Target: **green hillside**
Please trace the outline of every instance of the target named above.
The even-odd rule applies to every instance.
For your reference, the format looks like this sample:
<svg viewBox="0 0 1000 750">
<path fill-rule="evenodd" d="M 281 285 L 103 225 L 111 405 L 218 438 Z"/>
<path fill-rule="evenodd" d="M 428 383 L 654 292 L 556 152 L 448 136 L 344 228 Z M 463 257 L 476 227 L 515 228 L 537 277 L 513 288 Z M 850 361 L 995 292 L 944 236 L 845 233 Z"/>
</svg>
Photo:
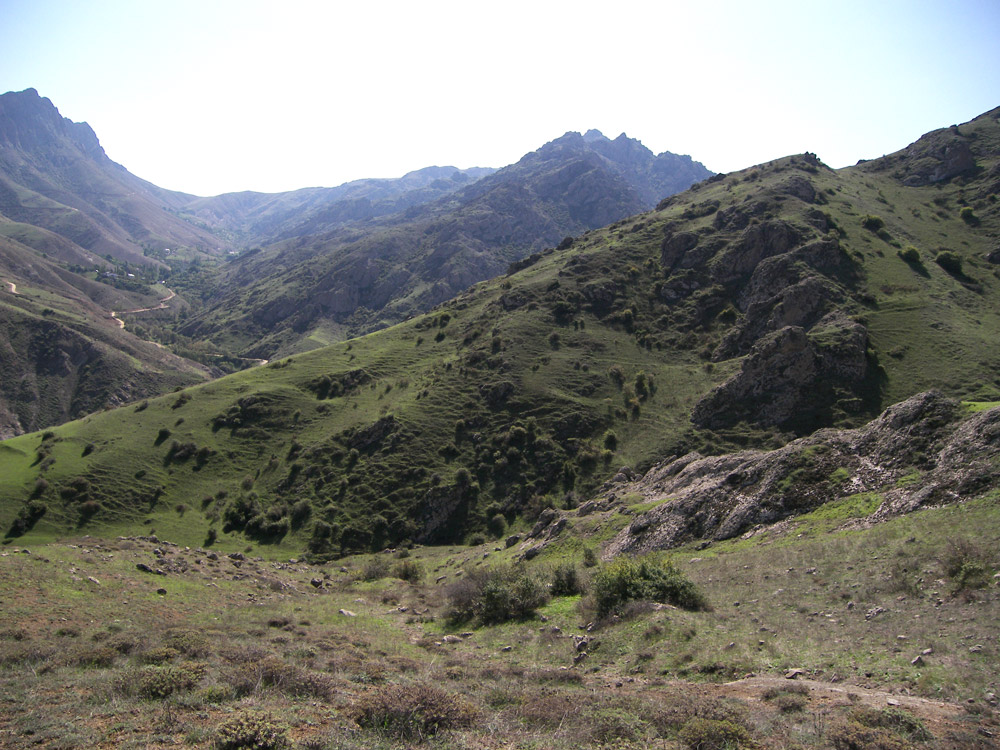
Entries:
<svg viewBox="0 0 1000 750">
<path fill-rule="evenodd" d="M 1000 132 L 997 109 L 966 125 L 930 134 L 899 154 L 844 170 L 832 171 L 811 154 L 789 157 L 708 181 L 663 202 L 658 209 L 591 232 L 514 264 L 510 272 L 395 328 L 317 350 L 0 444 L 0 524 L 7 530 L 19 514 L 34 525 L 26 538 L 48 538 L 79 529 L 104 536 L 148 527 L 181 544 L 263 542 L 326 556 L 413 541 L 450 542 L 519 528 L 548 506 L 573 506 L 625 465 L 641 470 L 662 458 L 695 449 L 714 454 L 742 446 L 777 445 L 822 426 L 861 424 L 891 403 L 933 386 L 954 397 L 996 401 L 1000 392 L 1000 273 L 997 269 Z"/>
</svg>

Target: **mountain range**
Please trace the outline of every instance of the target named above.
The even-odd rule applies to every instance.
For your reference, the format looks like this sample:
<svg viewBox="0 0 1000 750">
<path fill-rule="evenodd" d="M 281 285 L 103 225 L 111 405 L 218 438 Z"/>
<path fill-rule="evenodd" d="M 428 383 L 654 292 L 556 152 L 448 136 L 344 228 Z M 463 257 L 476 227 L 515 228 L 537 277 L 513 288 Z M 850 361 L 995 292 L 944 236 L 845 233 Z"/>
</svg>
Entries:
<svg viewBox="0 0 1000 750">
<path fill-rule="evenodd" d="M 306 546 L 317 558 L 407 542 L 452 542 L 518 525 L 550 508 L 571 508 L 591 497 L 623 465 L 630 474 L 687 454 L 718 455 L 745 448 L 774 449 L 820 428 L 858 428 L 888 406 L 931 388 L 976 404 L 1000 401 L 1000 280 L 996 196 L 1000 189 L 1000 110 L 961 125 L 932 132 L 894 155 L 833 171 L 814 154 L 795 155 L 697 183 L 646 211 L 588 229 L 642 198 L 605 166 L 602 149 L 648 174 L 658 161 L 624 138 L 568 134 L 514 164 L 436 200 L 314 238 L 279 242 L 222 265 L 233 321 L 254 320 L 270 346 L 315 334 L 315 320 L 336 311 L 349 277 L 357 294 L 343 310 L 362 327 L 392 323 L 390 313 L 360 321 L 355 303 L 413 318 L 363 336 L 302 352 L 195 387 L 3 442 L 5 473 L 0 485 L 6 523 L 22 515 L 26 496 L 48 508 L 38 528 L 125 529 L 144 522 L 193 544 L 206 537 Z M 810 510 L 824 499 L 806 491 L 767 517 L 772 522 Z M 392 290 L 407 290 L 414 307 L 371 296 L 384 272 L 397 275 Z M 458 273 L 459 260 L 493 274 L 502 259 L 507 271 L 486 282 Z M 210 310 L 195 311 L 182 326 L 189 336 L 209 328 Z M 537 197 L 524 225 L 503 218 L 529 195 Z M 739 533 L 739 524 L 720 532 L 705 518 L 689 534 Z M 177 515 L 172 509 L 200 497 L 200 512 Z M 788 488 L 811 476 L 789 470 Z M 522 254 L 486 249 L 486 238 Z M 238 325 L 227 334 L 239 344 L 245 330 Z M 558 240 L 575 221 L 578 233 Z"/>
<path fill-rule="evenodd" d="M 107 158 L 90 126 L 62 118 L 52 103 L 31 89 L 0 96 L 0 276 L 15 289 L 5 304 L 0 352 L 0 435 L 7 436 L 53 425 L 98 409 L 155 394 L 257 363 L 277 354 L 308 349 L 386 325 L 420 311 L 497 272 L 551 240 L 628 215 L 710 173 L 690 158 L 650 152 L 624 135 L 612 142 L 596 132 L 569 134 L 506 169 L 430 167 L 393 179 L 359 180 L 333 188 L 310 188 L 278 194 L 241 193 L 205 198 L 159 189 Z"/>
</svg>

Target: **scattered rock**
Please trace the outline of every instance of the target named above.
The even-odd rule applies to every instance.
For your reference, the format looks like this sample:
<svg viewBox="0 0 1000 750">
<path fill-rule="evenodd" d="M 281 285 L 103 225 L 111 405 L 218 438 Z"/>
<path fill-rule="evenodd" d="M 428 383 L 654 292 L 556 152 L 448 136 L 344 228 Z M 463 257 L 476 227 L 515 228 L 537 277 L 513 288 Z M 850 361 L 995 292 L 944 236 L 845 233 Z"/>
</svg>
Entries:
<svg viewBox="0 0 1000 750">
<path fill-rule="evenodd" d="M 513 651 L 512 650 L 512 646 L 505 646 L 500 649 L 500 651 L 505 653 Z"/>
<path fill-rule="evenodd" d="M 310 583 L 313 587 L 318 588 L 322 587 L 323 583 L 323 579 L 319 578 L 311 578 Z"/>
<path fill-rule="evenodd" d="M 978 653 L 982 651 L 984 647 L 980 644 L 976 644 L 976 645 L 969 647 L 969 652 L 972 653 Z"/>
<path fill-rule="evenodd" d="M 795 668 L 787 671 L 784 675 L 785 678 L 793 680 L 799 677 L 807 674 L 805 670 L 797 668 Z"/>
<path fill-rule="evenodd" d="M 915 666 L 922 666 L 925 662 L 921 655 L 918 655 L 912 659 L 910 663 Z"/>
<path fill-rule="evenodd" d="M 167 594 L 167 590 L 164 588 L 158 588 L 155 592 L 159 595 L 164 596 Z"/>
<path fill-rule="evenodd" d="M 443 637 L 442 640 L 444 643 L 453 644 L 462 642 L 463 639 L 457 635 L 449 634 Z"/>
<path fill-rule="evenodd" d="M 345 609 L 339 609 L 338 614 L 349 617 L 355 617 L 357 616 L 355 612 Z"/>
<path fill-rule="evenodd" d="M 505 541 L 505 547 L 509 549 L 517 544 L 521 541 L 521 536 L 516 534 L 508 536 Z"/>
<path fill-rule="evenodd" d="M 870 620 L 886 612 L 887 610 L 879 605 L 868 610 L 865 615 L 865 620 Z"/>
</svg>

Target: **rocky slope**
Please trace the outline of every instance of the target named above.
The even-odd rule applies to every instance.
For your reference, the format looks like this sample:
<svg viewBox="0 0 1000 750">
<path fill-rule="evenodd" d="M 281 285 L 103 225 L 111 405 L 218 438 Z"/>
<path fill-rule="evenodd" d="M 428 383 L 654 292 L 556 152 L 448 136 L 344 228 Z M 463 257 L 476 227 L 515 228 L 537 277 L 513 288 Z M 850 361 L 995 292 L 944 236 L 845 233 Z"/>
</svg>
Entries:
<svg viewBox="0 0 1000 750">
<path fill-rule="evenodd" d="M 668 548 L 696 540 L 719 540 L 732 538 L 815 509 L 823 505 L 870 493 L 874 501 L 865 521 L 874 522 L 921 508 L 975 497 L 1000 486 L 1000 407 L 969 415 L 957 402 L 934 391 L 920 394 L 889 408 L 876 420 L 855 430 L 822 430 L 772 451 L 748 451 L 709 457 L 694 453 L 662 461 L 635 482 L 620 474 L 597 503 L 610 503 L 626 494 L 658 505 L 640 515 L 607 546 L 607 556 Z"/>
</svg>

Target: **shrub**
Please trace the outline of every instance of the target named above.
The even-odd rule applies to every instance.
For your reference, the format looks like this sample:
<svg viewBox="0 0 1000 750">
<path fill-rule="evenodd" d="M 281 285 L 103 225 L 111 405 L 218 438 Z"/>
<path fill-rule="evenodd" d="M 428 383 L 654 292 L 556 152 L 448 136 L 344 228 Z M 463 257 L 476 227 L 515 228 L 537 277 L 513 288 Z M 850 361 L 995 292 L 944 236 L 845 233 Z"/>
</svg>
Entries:
<svg viewBox="0 0 1000 750">
<path fill-rule="evenodd" d="M 678 736 L 682 743 L 692 750 L 731 750 L 741 746 L 748 747 L 754 745 L 746 729 L 739 725 L 727 720 L 718 720 L 703 718 L 692 718 L 681 729 Z"/>
<path fill-rule="evenodd" d="M 984 549 L 967 539 L 951 539 L 948 543 L 941 561 L 946 575 L 951 578 L 956 591 L 968 589 L 985 587 L 990 581 L 990 569 L 988 563 L 988 556 Z"/>
<path fill-rule="evenodd" d="M 470 726 L 477 715 L 477 709 L 465 699 L 428 684 L 390 685 L 376 689 L 362 696 L 353 709 L 353 717 L 359 725 L 401 739 L 419 739 L 433 735 L 440 730 Z"/>
<path fill-rule="evenodd" d="M 885 223 L 883 219 L 876 215 L 869 215 L 862 216 L 861 223 L 863 228 L 869 231 L 876 232 L 884 227 Z"/>
<path fill-rule="evenodd" d="M 506 519 L 503 514 L 498 512 L 491 516 L 487 523 L 487 529 L 494 538 L 499 538 L 504 534 L 507 528 L 507 524 Z"/>
<path fill-rule="evenodd" d="M 672 604 L 686 609 L 697 610 L 707 609 L 708 605 L 704 597 L 690 580 L 667 560 L 647 556 L 639 559 L 619 558 L 601 567 L 593 577 L 592 588 L 598 617 L 603 617 L 622 611 L 624 605 L 631 601 L 644 600 Z"/>
<path fill-rule="evenodd" d="M 325 700 L 330 699 L 334 691 L 334 682 L 330 677 L 286 662 L 275 656 L 269 654 L 262 657 L 244 660 L 227 673 L 226 680 L 237 697 L 253 695 L 270 688 L 289 696 L 309 696 Z"/>
<path fill-rule="evenodd" d="M 961 219 L 967 224 L 971 226 L 976 226 L 980 223 L 980 219 L 975 213 L 972 207 L 966 206 L 961 209 L 959 214 Z"/>
<path fill-rule="evenodd" d="M 850 712 L 849 719 L 863 726 L 871 728 L 887 729 L 900 737 L 913 741 L 927 741 L 933 738 L 920 720 L 905 710 L 889 707 L 891 708 L 880 709 L 868 707 L 859 707 Z"/>
<path fill-rule="evenodd" d="M 948 250 L 942 250 L 935 256 L 935 261 L 942 269 L 951 274 L 958 275 L 962 275 L 962 260 L 960 256 L 952 251 Z"/>
<path fill-rule="evenodd" d="M 919 251 L 914 246 L 910 245 L 905 248 L 905 249 L 897 251 L 897 255 L 904 261 L 911 264 L 915 264 L 920 262 L 921 258 Z"/>
<path fill-rule="evenodd" d="M 594 548 L 589 546 L 584 548 L 583 553 L 583 566 L 589 568 L 596 567 L 599 562 L 598 554 Z"/>
<path fill-rule="evenodd" d="M 424 572 L 422 566 L 418 563 L 412 560 L 404 559 L 395 566 L 393 573 L 395 577 L 413 584 L 419 583 L 424 578 Z"/>
<path fill-rule="evenodd" d="M 486 625 L 495 624 L 511 620 L 526 618 L 534 614 L 535 610 L 547 601 L 548 595 L 545 587 L 533 573 L 509 565 L 467 571 L 463 578 L 449 588 L 447 617 L 453 624 L 475 619 Z"/>
<path fill-rule="evenodd" d="M 144 667 L 135 672 L 128 672 L 121 678 L 120 685 L 122 692 L 146 699 L 162 699 L 174 694 L 190 690 L 198 684 L 204 676 L 206 669 L 204 664 L 193 662 L 185 662 L 178 665 L 154 666 Z"/>
<path fill-rule="evenodd" d="M 215 750 L 288 750 L 293 746 L 288 734 L 288 728 L 274 721 L 273 717 L 268 714 L 242 713 L 223 722 L 217 729 L 215 740 Z"/>
<path fill-rule="evenodd" d="M 552 596 L 571 596 L 583 593 L 585 586 L 581 576 L 574 565 L 570 564 L 557 566 L 554 570 L 552 578 L 551 589 Z"/>
</svg>

